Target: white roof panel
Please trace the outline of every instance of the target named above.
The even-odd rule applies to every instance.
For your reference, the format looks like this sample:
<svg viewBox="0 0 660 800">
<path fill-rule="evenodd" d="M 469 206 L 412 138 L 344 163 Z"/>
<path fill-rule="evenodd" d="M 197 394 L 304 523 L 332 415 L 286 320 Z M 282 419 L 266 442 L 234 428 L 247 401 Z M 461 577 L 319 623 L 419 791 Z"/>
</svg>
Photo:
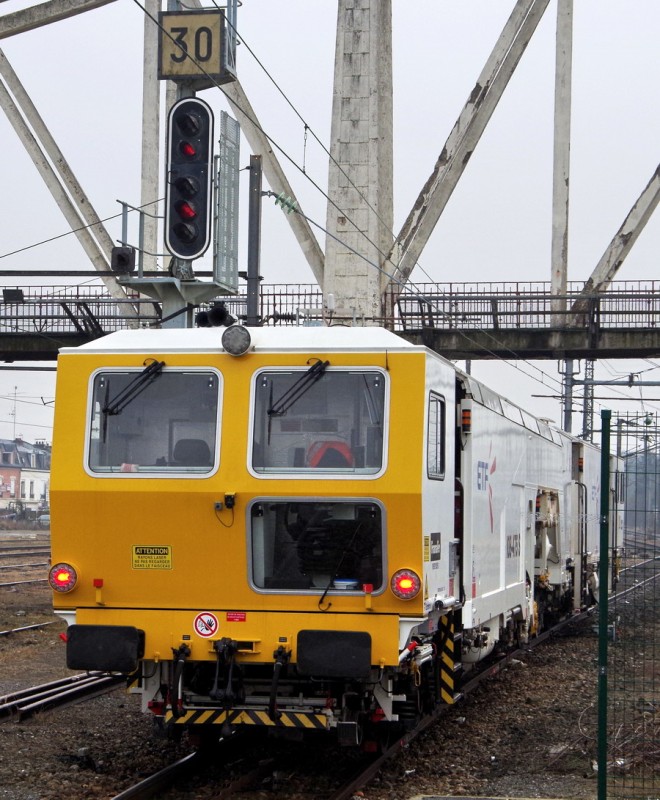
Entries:
<svg viewBox="0 0 660 800">
<path fill-rule="evenodd" d="M 379 327 L 314 326 L 310 327 L 265 327 L 249 328 L 254 352 L 296 350 L 307 352 L 329 350 L 363 351 L 378 350 L 423 350 L 391 332 Z M 214 328 L 124 330 L 112 333 L 75 348 L 62 348 L 59 352 L 89 354 L 97 353 L 196 352 L 222 352 L 221 338 L 225 327 Z"/>
</svg>

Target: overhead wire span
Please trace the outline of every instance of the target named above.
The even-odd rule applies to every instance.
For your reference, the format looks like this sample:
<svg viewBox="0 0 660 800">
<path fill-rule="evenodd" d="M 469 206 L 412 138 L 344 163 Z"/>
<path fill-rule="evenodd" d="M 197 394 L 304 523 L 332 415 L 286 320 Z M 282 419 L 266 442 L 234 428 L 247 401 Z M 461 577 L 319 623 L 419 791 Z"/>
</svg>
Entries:
<svg viewBox="0 0 660 800">
<path fill-rule="evenodd" d="M 7 253 L 0 254 L 0 259 L 19 254 L 31 249 L 56 241 L 81 231 L 95 227 L 98 223 L 83 225 L 79 227 L 40 241 L 15 250 Z M 121 216 L 121 212 L 120 214 L 113 215 L 100 220 L 101 223 L 113 220 Z"/>
<path fill-rule="evenodd" d="M 278 150 L 287 161 L 304 176 L 317 191 L 350 223 L 357 233 L 361 236 L 385 259 L 387 255 L 355 222 L 347 212 L 336 203 L 295 159 L 276 141 L 261 126 L 235 99 L 231 98 L 232 102 L 259 132 L 263 134 L 273 147 Z M 181 51 L 186 58 L 194 63 L 196 68 L 218 89 L 230 100 L 222 85 L 218 83 L 190 53 L 181 46 L 171 35 L 141 4 L 138 0 L 132 0 L 143 12 Z M 371 211 L 381 223 L 385 224 L 375 208 L 371 206 L 360 190 L 341 166 L 332 156 L 320 139 L 308 125 L 272 78 L 273 82 L 306 127 L 311 132 L 315 139 L 355 190 Z M 430 276 L 417 260 L 416 264 L 431 281 Z M 241 41 L 252 55 L 252 52 L 241 35 Z M 270 78 L 270 76 L 255 55 L 254 58 Z M 387 230 L 395 238 L 393 231 L 386 225 Z"/>
<path fill-rule="evenodd" d="M 268 140 L 296 169 L 307 178 L 310 182 L 322 195 L 330 203 L 341 213 L 345 214 L 344 210 L 339 207 L 318 184 L 309 177 L 309 174 L 300 167 L 293 157 L 288 154 L 281 145 L 272 138 L 239 104 L 232 100 L 232 101 L 239 109 L 251 122 Z M 295 211 L 326 234 L 329 235 L 371 266 L 383 274 L 387 274 L 390 279 L 405 290 L 409 292 L 410 281 L 405 285 L 398 279 L 386 272 L 380 265 L 376 264 L 342 240 L 333 235 L 322 226 L 306 215 L 297 207 Z M 194 63 L 197 69 L 218 89 L 227 96 L 222 86 L 206 71 L 202 65 L 198 63 L 191 54 L 180 46 L 180 45 L 141 4 L 138 0 L 132 0 L 158 27 L 176 46 L 180 48 L 185 56 Z M 561 382 L 550 376 L 514 351 L 509 349 L 509 351 L 514 359 L 518 361 L 523 361 L 542 375 L 561 387 Z M 354 221 L 347 217 L 348 220 L 359 233 L 384 257 L 386 256 L 375 243 L 370 240 L 358 227 Z M 443 310 L 434 305 L 434 303 L 417 291 L 414 296 L 424 300 L 439 313 L 446 314 Z M 487 348 L 482 345 L 478 345 L 486 352 L 493 357 L 506 363 L 510 363 Z M 492 339 L 492 341 L 502 344 L 497 338 L 482 328 L 478 328 L 482 333 Z M 512 364 L 511 366 L 534 380 L 539 380 L 516 365 Z M 469 341 L 478 344 L 468 336 L 464 334 Z M 318 142 L 318 137 L 312 132 Z M 305 121 L 299 114 L 301 121 Z M 240 41 L 244 42 L 243 36 Z M 545 385 L 543 381 L 540 382 Z"/>
<path fill-rule="evenodd" d="M 363 236 L 384 259 L 386 255 L 328 195 L 309 175 L 304 162 L 302 168 L 291 155 L 279 144 L 242 108 L 232 99 L 234 104 L 268 140 L 311 184 L 330 203 L 345 216 L 358 233 Z M 378 271 L 387 275 L 391 281 L 401 287 L 402 291 L 426 303 L 439 314 L 446 315 L 445 311 L 437 306 L 436 302 L 423 295 L 412 281 L 408 280 L 405 284 L 343 241 L 329 232 L 322 226 L 306 215 L 299 209 L 294 210 L 317 228 L 333 238 Z M 346 177 L 370 210 L 383 222 L 377 212 L 350 179 L 341 166 L 332 157 L 328 150 L 289 99 L 241 35 L 241 41 L 304 125 L 305 149 L 308 131 Z M 463 333 L 466 339 L 479 347 L 494 358 L 508 364 L 531 379 L 546 385 L 546 379 L 561 387 L 561 382 L 551 376 L 510 348 L 508 350 L 515 361 L 522 361 L 542 375 L 542 379 L 525 371 L 517 365 L 496 354 L 483 345 L 475 341 L 467 334 Z M 190 59 L 207 79 L 227 97 L 226 92 L 189 53 L 182 49 L 186 57 Z M 175 45 L 180 46 L 176 41 L 145 8 L 138 0 L 133 0 L 146 16 L 166 35 L 170 38 Z M 72 231 L 2 256 L 12 255 L 68 235 Z M 478 327 L 476 329 L 500 346 L 502 341 L 485 329 Z M 415 264 L 428 278 L 432 280 L 419 261 Z M 114 219 L 120 215 L 114 215 L 102 221 Z M 220 7 L 214 2 L 216 8 Z M 393 232 L 388 228 L 394 237 Z"/>
<path fill-rule="evenodd" d="M 386 272 L 381 266 L 371 261 L 365 256 L 337 237 L 314 220 L 306 215 L 299 209 L 295 207 L 294 212 L 305 217 L 309 223 L 340 243 L 356 255 L 364 260 L 368 265 L 382 273 Z M 425 296 L 421 292 L 417 291 L 412 295 L 425 302 L 439 314 L 446 316 L 447 312 L 437 307 L 435 301 Z M 551 377 L 545 372 L 513 351 L 507 348 L 516 359 L 524 362 L 538 371 L 542 376 L 547 377 L 561 387 L 561 382 Z M 494 358 L 508 364 L 510 363 L 483 345 L 478 343 L 467 334 L 463 333 L 466 339 L 482 349 Z M 503 342 L 482 328 L 475 328 L 501 346 Z M 545 385 L 539 378 L 522 370 L 516 365 L 512 364 L 513 367 L 530 378 Z M 391 278 L 405 291 L 409 282 L 405 284 L 396 278 Z"/>
</svg>

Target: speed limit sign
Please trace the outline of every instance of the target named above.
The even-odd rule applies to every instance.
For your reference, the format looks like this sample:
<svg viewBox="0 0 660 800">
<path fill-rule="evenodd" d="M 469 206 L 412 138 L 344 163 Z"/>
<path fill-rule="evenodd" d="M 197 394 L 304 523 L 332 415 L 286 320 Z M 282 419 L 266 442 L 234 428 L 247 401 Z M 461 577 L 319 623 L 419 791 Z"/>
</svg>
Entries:
<svg viewBox="0 0 660 800">
<path fill-rule="evenodd" d="M 234 76 L 227 68 L 226 51 L 226 24 L 224 12 L 220 9 L 212 11 L 202 10 L 194 10 L 183 12 L 159 12 L 160 30 L 158 72 L 159 79 L 182 80 L 205 79 L 220 83 L 233 80 Z"/>
</svg>

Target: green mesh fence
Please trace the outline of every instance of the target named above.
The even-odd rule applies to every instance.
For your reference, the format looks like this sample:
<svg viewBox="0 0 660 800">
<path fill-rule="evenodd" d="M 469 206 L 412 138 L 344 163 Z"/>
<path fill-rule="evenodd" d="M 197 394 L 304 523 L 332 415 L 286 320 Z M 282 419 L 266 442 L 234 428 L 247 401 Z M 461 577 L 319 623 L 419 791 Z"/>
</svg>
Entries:
<svg viewBox="0 0 660 800">
<path fill-rule="evenodd" d="M 599 800 L 622 798 L 626 800 L 660 800 L 660 579 L 657 574 L 660 563 L 660 433 L 656 414 L 639 413 L 611 418 L 611 452 L 618 456 L 610 471 L 610 499 L 623 499 L 623 510 L 618 513 L 616 546 L 610 552 L 611 566 L 619 576 L 608 603 L 607 624 L 600 627 L 601 645 L 606 653 L 606 691 L 600 705 L 599 739 L 601 743 L 599 762 Z M 617 513 L 611 501 L 610 514 Z"/>
</svg>

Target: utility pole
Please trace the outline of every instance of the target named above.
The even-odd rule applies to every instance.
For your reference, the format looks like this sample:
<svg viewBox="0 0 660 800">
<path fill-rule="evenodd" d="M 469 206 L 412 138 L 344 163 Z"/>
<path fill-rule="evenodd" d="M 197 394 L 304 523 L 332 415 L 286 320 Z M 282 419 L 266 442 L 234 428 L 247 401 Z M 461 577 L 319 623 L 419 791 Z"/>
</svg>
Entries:
<svg viewBox="0 0 660 800">
<path fill-rule="evenodd" d="M 261 234 L 262 186 L 262 160 L 260 155 L 251 155 L 250 161 L 249 206 L 248 237 L 247 282 L 247 314 L 246 325 L 251 326 L 258 326 L 260 322 L 259 312 L 260 260 Z"/>
<path fill-rule="evenodd" d="M 556 36 L 555 99 L 552 231 L 551 254 L 551 284 L 553 299 L 552 304 L 554 325 L 563 328 L 567 323 L 568 224 L 569 216 L 570 153 L 572 60 L 573 0 L 558 0 Z M 572 429 L 573 375 L 573 359 L 564 359 L 563 430 L 570 433 Z"/>
<path fill-rule="evenodd" d="M 589 384 L 585 384 L 583 395 L 583 417 L 582 438 L 587 441 L 593 441 L 593 420 L 594 400 L 593 383 Z M 595 363 L 593 359 L 587 359 L 585 362 L 585 379 L 593 381 L 594 377 L 594 369 Z"/>
<path fill-rule="evenodd" d="M 574 359 L 564 359 L 564 369 L 559 368 L 559 373 L 563 376 L 562 393 L 563 412 L 562 429 L 568 433 L 572 433 L 572 417 L 573 389 L 574 385 L 579 382 L 574 377 L 579 371 L 579 365 L 577 371 L 574 367 Z"/>
</svg>

